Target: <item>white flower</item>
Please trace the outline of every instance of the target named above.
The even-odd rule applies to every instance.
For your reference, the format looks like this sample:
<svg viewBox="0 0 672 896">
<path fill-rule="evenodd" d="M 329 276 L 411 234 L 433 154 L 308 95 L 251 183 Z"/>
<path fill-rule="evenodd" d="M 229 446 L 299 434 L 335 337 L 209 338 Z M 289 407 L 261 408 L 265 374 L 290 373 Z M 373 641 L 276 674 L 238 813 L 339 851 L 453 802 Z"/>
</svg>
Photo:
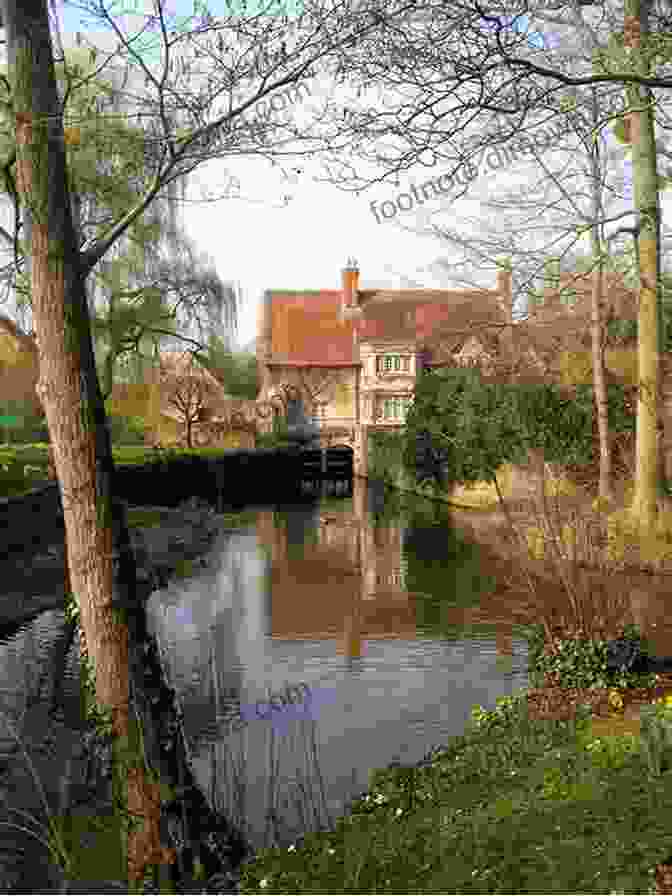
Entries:
<svg viewBox="0 0 672 896">
<path fill-rule="evenodd" d="M 333 848 L 329 848 L 331 849 L 328 849 L 328 854 L 332 855 L 335 854 L 335 850 Z"/>
<path fill-rule="evenodd" d="M 293 844 L 288 847 L 288 851 L 296 851 L 296 846 Z"/>
<path fill-rule="evenodd" d="M 401 808 L 397 808 L 395 813 L 396 815 L 397 816 L 401 816 L 399 815 L 403 814 L 403 810 Z"/>
<path fill-rule="evenodd" d="M 261 888 L 265 888 L 268 884 L 269 882 L 267 878 L 265 878 L 260 881 L 260 886 Z"/>
</svg>

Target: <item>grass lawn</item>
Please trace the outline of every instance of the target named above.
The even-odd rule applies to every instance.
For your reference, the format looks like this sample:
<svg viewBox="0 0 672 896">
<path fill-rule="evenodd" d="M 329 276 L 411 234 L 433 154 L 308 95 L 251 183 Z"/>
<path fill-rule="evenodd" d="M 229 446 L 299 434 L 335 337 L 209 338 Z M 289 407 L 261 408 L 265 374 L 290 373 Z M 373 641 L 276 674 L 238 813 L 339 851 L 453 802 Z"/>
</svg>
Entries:
<svg viewBox="0 0 672 896">
<path fill-rule="evenodd" d="M 589 711 L 582 711 L 571 721 L 530 720 L 524 693 L 502 699 L 492 713 L 476 709 L 466 733 L 429 757 L 425 766 L 376 771 L 368 793 L 353 803 L 331 832 L 311 834 L 289 849 L 267 849 L 242 868 L 241 892 L 316 893 L 655 893 L 654 869 L 672 850 L 672 771 L 666 769 L 657 777 L 651 773 L 639 736 L 596 738 Z"/>
</svg>

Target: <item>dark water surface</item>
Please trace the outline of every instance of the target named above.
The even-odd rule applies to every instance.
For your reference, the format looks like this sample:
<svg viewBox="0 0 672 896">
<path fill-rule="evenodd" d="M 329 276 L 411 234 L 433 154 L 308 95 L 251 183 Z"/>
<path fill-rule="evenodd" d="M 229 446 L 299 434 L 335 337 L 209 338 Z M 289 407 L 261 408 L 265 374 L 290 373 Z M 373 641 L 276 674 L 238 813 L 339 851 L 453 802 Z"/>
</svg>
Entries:
<svg viewBox="0 0 672 896">
<path fill-rule="evenodd" d="M 256 507 L 228 515 L 203 568 L 151 596 L 148 608 L 150 629 L 158 636 L 171 682 L 181 699 L 197 780 L 216 805 L 246 830 L 254 846 L 288 845 L 303 832 L 327 827 L 367 785 L 370 771 L 394 762 L 416 763 L 433 747 L 462 732 L 474 703 L 493 708 L 497 699 L 527 685 L 527 644 L 508 621 L 483 619 L 481 608 L 494 587 L 483 552 L 453 526 L 448 510 L 441 504 L 371 486 L 356 478 L 352 494 L 327 495 L 291 505 Z M 17 724 L 27 703 L 46 699 L 52 691 L 64 621 L 62 612 L 48 611 L 0 643 L 0 709 Z M 61 666 L 66 714 L 76 729 L 79 709 L 78 668 L 74 646 Z M 0 756 L 12 738 L 4 728 L 0 733 Z"/>
</svg>

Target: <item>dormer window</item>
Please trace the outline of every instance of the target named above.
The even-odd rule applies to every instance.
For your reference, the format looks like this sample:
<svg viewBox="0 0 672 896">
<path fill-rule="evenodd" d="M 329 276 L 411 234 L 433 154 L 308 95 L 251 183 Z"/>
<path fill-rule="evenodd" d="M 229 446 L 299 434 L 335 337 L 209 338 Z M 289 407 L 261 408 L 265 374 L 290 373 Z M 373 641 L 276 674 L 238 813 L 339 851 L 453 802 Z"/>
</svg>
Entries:
<svg viewBox="0 0 672 896">
<path fill-rule="evenodd" d="M 405 373 L 410 372 L 410 356 L 405 356 L 393 354 L 376 357 L 376 370 L 377 374 L 386 374 L 398 372 Z"/>
</svg>

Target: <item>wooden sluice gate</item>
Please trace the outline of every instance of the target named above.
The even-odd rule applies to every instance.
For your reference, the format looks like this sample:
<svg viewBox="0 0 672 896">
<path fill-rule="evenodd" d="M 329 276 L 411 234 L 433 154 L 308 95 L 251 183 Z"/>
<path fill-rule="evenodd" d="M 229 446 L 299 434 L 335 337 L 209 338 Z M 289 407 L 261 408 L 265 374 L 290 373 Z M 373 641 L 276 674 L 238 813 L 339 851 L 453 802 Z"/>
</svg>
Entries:
<svg viewBox="0 0 672 896">
<path fill-rule="evenodd" d="M 301 456 L 301 484 L 314 484 L 318 486 L 323 482 L 336 483 L 336 482 L 351 483 L 353 478 L 353 452 L 349 449 L 304 449 Z"/>
</svg>

